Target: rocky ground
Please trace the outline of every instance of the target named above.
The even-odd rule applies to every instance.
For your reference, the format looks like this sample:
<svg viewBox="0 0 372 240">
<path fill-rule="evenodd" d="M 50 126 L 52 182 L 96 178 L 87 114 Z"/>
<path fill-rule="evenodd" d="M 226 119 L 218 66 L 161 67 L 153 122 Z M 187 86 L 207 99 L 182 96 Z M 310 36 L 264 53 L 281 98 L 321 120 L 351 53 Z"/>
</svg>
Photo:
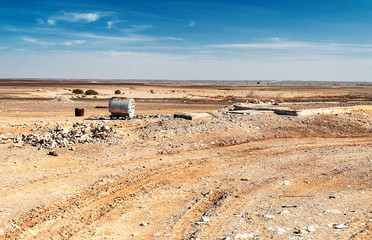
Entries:
<svg viewBox="0 0 372 240">
<path fill-rule="evenodd" d="M 5 127 L 19 133 L 18 137 L 3 137 L 1 167 L 1 233 L 3 237 L 26 239 L 35 238 L 72 239 L 143 239 L 154 238 L 158 239 L 279 238 L 303 239 L 348 238 L 368 238 L 371 230 L 371 218 L 372 122 L 370 113 L 356 113 L 341 115 L 325 115 L 303 118 L 273 115 L 234 115 L 221 111 L 209 118 L 195 120 L 175 119 L 171 117 L 124 120 L 84 120 L 72 123 L 60 123 L 42 122 L 21 126 L 10 123 Z M 58 140 L 58 135 L 62 143 L 65 139 L 69 144 L 50 146 L 50 139 Z M 45 135 L 50 138 L 42 145 L 39 140 Z M 58 156 L 48 155 L 50 149 L 54 149 Z M 93 137 L 104 134 L 105 138 Z"/>
<path fill-rule="evenodd" d="M 214 111 L 210 117 L 191 120 L 176 118 L 171 114 L 162 113 L 141 115 L 132 120 L 108 120 L 106 109 L 99 109 L 91 114 L 96 103 L 87 103 L 88 114 L 82 118 L 72 116 L 72 103 L 64 103 L 54 115 L 47 108 L 34 111 L 40 103 L 27 101 L 21 104 L 1 102 L 5 113 L 0 119 L 0 239 L 370 239 L 372 228 L 372 112 L 359 112 L 298 117 L 272 114 L 242 115 L 231 114 L 217 104 L 219 111 Z M 55 102 L 45 104 L 52 109 Z"/>
</svg>

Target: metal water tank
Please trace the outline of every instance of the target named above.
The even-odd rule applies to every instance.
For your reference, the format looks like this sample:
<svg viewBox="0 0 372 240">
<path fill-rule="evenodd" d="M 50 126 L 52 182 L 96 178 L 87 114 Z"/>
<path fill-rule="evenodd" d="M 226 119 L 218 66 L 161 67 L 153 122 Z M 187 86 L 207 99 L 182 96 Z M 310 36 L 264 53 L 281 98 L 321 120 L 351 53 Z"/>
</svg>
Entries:
<svg viewBox="0 0 372 240">
<path fill-rule="evenodd" d="M 135 110 L 135 104 L 134 99 L 130 98 L 117 97 L 113 97 L 110 99 L 109 106 L 109 112 L 110 112 L 112 116 L 124 117 L 128 117 L 132 118 L 134 116 Z"/>
</svg>

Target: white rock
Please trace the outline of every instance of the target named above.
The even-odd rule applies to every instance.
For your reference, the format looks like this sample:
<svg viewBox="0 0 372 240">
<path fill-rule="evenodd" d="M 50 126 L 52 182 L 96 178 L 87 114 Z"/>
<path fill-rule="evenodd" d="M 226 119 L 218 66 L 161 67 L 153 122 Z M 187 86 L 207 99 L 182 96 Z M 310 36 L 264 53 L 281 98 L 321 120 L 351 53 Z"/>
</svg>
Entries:
<svg viewBox="0 0 372 240">
<path fill-rule="evenodd" d="M 207 217 L 202 217 L 202 221 L 205 222 L 210 222 L 210 219 Z"/>
<path fill-rule="evenodd" d="M 287 231 L 285 229 L 278 227 L 276 232 L 278 232 L 276 233 L 281 235 L 286 233 Z"/>
<path fill-rule="evenodd" d="M 290 212 L 288 210 L 284 210 L 278 213 L 281 214 L 286 214 Z"/>
<path fill-rule="evenodd" d="M 316 230 L 315 226 L 309 226 L 308 228 L 307 226 L 307 231 L 310 232 L 316 231 Z"/>
<path fill-rule="evenodd" d="M 343 224 L 340 224 L 333 227 L 336 229 L 343 229 L 347 228 L 347 226 Z"/>
<path fill-rule="evenodd" d="M 326 210 L 326 212 L 334 214 L 342 214 L 343 212 L 339 210 L 335 209 L 329 209 L 331 210 Z"/>
<path fill-rule="evenodd" d="M 5 233 L 3 229 L 0 229 L 0 235 L 4 235 Z"/>
<path fill-rule="evenodd" d="M 263 217 L 267 219 L 273 219 L 276 217 L 273 215 L 264 215 Z"/>
<path fill-rule="evenodd" d="M 254 234 L 250 233 L 241 233 L 237 234 L 234 238 L 235 239 L 250 238 L 254 238 Z"/>
<path fill-rule="evenodd" d="M 282 180 L 280 183 L 280 185 L 283 185 L 287 186 L 291 184 L 292 182 L 292 180 Z"/>
</svg>

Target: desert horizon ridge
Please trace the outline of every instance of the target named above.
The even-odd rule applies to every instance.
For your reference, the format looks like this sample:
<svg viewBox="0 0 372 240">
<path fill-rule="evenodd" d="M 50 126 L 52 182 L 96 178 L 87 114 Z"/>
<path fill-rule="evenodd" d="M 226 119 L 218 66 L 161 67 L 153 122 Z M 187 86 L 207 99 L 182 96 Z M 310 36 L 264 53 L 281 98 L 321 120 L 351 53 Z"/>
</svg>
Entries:
<svg viewBox="0 0 372 240">
<path fill-rule="evenodd" d="M 106 82 L 150 82 L 173 83 L 214 83 L 219 84 L 234 83 L 239 84 L 243 83 L 250 84 L 286 84 L 302 84 L 306 85 L 311 84 L 319 84 L 323 85 L 332 84 L 347 84 L 352 85 L 365 84 L 367 85 L 372 84 L 372 80 L 370 81 L 346 81 L 324 80 L 268 80 L 270 79 L 264 80 L 232 80 L 215 80 L 211 79 L 207 80 L 197 80 L 199 79 L 190 80 L 158 79 L 133 79 L 129 78 L 117 79 L 81 78 L 0 78 L 0 82 L 13 81 L 62 81 L 66 82 L 71 81 L 76 82 L 80 81 L 85 82 L 89 81 Z"/>
</svg>

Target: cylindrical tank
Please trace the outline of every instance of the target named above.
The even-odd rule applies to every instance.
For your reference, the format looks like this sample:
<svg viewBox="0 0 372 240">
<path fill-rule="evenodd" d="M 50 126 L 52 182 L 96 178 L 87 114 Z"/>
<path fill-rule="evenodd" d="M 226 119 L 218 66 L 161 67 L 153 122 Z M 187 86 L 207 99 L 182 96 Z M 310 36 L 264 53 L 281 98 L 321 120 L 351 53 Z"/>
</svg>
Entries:
<svg viewBox="0 0 372 240">
<path fill-rule="evenodd" d="M 109 112 L 114 116 L 128 117 L 128 115 L 131 119 L 134 115 L 135 111 L 135 104 L 134 99 L 129 98 L 113 97 L 110 99 L 109 106 Z"/>
</svg>

